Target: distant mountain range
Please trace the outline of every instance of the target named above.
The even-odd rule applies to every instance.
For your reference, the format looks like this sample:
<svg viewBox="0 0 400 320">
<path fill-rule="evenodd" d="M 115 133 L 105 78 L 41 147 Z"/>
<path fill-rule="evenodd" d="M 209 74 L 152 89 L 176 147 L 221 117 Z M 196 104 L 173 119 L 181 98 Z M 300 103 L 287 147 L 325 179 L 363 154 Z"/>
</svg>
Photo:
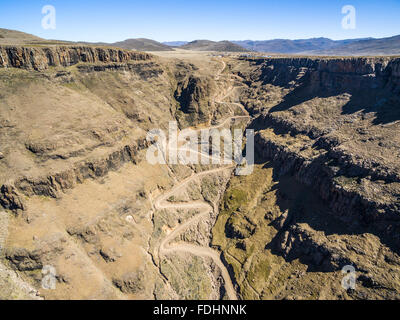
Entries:
<svg viewBox="0 0 400 320">
<path fill-rule="evenodd" d="M 362 39 L 357 41 L 353 41 L 346 44 L 343 44 L 334 48 L 321 50 L 317 53 L 327 55 L 353 55 L 357 56 L 368 55 L 400 55 L 400 35 L 391 37 L 378 39 L 369 38 L 371 39 Z"/>
<path fill-rule="evenodd" d="M 112 43 L 100 43 L 74 42 L 42 39 L 33 35 L 22 32 L 0 28 L 0 44 L 21 45 L 43 45 L 74 44 L 95 45 L 119 47 L 125 49 L 143 51 L 171 51 L 176 48 L 199 51 L 236 52 L 247 52 L 249 51 L 282 54 L 313 55 L 361 56 L 376 55 L 400 55 L 400 35 L 380 39 L 370 38 L 339 40 L 333 40 L 326 38 L 317 38 L 294 40 L 283 39 L 267 40 L 220 41 L 218 42 L 207 40 L 196 40 L 191 42 L 183 41 L 177 41 L 161 43 L 150 39 L 141 38 L 135 39 L 128 39 L 123 41 Z"/>
<path fill-rule="evenodd" d="M 161 43 L 154 40 L 142 38 L 137 38 L 139 39 L 128 39 L 124 41 L 117 42 L 110 44 L 110 45 L 126 49 L 145 51 L 170 51 L 172 50 L 170 46 Z"/>
<path fill-rule="evenodd" d="M 195 40 L 179 47 L 182 49 L 192 50 L 199 51 L 215 51 L 224 52 L 222 51 L 229 52 L 244 52 L 248 51 L 248 50 L 239 45 L 229 41 L 223 41 L 217 42 L 206 40 Z"/>
<path fill-rule="evenodd" d="M 400 54 L 400 35 L 398 36 L 378 39 L 372 38 L 355 39 L 339 40 L 333 40 L 326 38 L 317 38 L 297 40 L 292 40 L 280 39 L 261 41 L 254 41 L 250 40 L 244 41 L 231 41 L 249 50 L 261 52 L 265 52 L 287 54 L 329 55 L 391 55 Z"/>
<path fill-rule="evenodd" d="M 297 40 L 281 39 L 267 40 L 255 41 L 251 40 L 237 41 L 231 41 L 249 50 L 260 52 L 282 53 L 289 54 L 296 54 L 306 52 L 329 50 L 340 46 L 344 46 L 350 44 L 350 43 L 359 41 L 364 39 L 339 40 L 337 41 L 326 38 L 320 37 L 322 38 L 301 39 Z"/>
<path fill-rule="evenodd" d="M 162 42 L 163 44 L 173 47 L 177 47 L 185 45 L 189 43 L 188 41 L 172 41 L 168 42 Z"/>
<path fill-rule="evenodd" d="M 108 46 L 118 47 L 123 49 L 143 51 L 171 51 L 174 49 L 169 46 L 153 40 L 144 38 L 130 39 L 113 43 L 99 42 L 94 43 L 86 42 L 76 42 L 66 41 L 52 40 L 48 40 L 26 33 L 18 31 L 0 28 L 0 44 L 17 45 L 62 45 L 81 44 L 85 45 Z"/>
<path fill-rule="evenodd" d="M 317 38 L 294 40 L 285 39 L 263 40 L 259 40 L 227 41 L 250 51 L 283 54 L 314 55 L 390 55 L 400 55 L 400 35 L 391 37 L 375 39 L 376 38 L 366 38 L 339 40 L 332 40 L 328 38 Z M 191 47 L 190 43 L 205 42 L 201 40 L 189 43 L 185 42 L 170 42 L 177 46 L 181 43 L 180 48 L 187 49 Z M 200 50 L 201 46 L 197 45 L 195 50 Z M 163 43 L 168 45 L 170 43 Z"/>
</svg>

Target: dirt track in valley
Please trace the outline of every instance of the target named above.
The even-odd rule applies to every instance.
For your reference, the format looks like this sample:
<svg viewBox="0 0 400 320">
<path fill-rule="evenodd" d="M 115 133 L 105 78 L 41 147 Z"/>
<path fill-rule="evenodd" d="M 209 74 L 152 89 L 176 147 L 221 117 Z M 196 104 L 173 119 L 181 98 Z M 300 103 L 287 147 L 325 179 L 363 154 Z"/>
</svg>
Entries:
<svg viewBox="0 0 400 320">
<path fill-rule="evenodd" d="M 210 204 L 204 201 L 174 202 L 176 203 L 169 202 L 168 199 L 176 194 L 187 186 L 191 182 L 204 176 L 219 173 L 234 168 L 234 165 L 231 165 L 209 170 L 194 174 L 175 185 L 172 189 L 161 195 L 155 200 L 154 205 L 156 210 L 174 210 L 178 209 L 191 210 L 195 209 L 200 212 L 173 230 L 160 242 L 159 249 L 159 255 L 165 255 L 177 252 L 183 252 L 192 254 L 198 256 L 210 258 L 218 267 L 224 280 L 226 292 L 230 300 L 237 300 L 237 294 L 228 271 L 221 259 L 221 255 L 218 251 L 208 247 L 184 243 L 180 244 L 170 245 L 170 242 L 192 225 L 198 222 L 201 218 L 205 218 L 208 214 L 214 210 Z M 236 103 L 220 101 L 216 98 L 213 100 L 217 103 L 236 105 L 247 115 L 243 116 L 233 116 L 225 119 L 217 125 L 208 127 L 208 129 L 217 129 L 223 127 L 231 120 L 238 119 L 250 118 L 243 105 Z M 222 59 L 223 66 L 215 78 L 216 82 L 219 80 L 226 66 L 225 62 Z M 220 99 L 222 100 L 229 96 L 234 91 L 232 86 L 225 95 Z M 213 156 L 202 153 L 195 150 L 190 150 L 207 157 L 213 160 Z"/>
</svg>

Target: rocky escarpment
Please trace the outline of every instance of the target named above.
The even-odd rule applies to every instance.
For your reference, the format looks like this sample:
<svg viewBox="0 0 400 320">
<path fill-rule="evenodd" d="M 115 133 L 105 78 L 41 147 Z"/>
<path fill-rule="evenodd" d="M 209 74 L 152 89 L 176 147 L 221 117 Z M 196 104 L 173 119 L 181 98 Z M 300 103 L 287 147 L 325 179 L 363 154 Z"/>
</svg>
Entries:
<svg viewBox="0 0 400 320">
<path fill-rule="evenodd" d="M 225 195 L 222 211 L 214 228 L 214 244 L 220 247 L 234 271 L 243 298 L 258 299 L 398 299 L 398 278 L 390 274 L 399 267 L 400 233 L 400 134 L 400 82 L 399 74 L 400 58 L 300 58 L 242 59 L 228 66 L 246 85 L 239 98 L 254 118 L 250 127 L 255 129 L 256 163 L 251 177 L 233 177 Z M 351 265 L 355 269 L 357 290 L 346 290 L 341 285 L 343 267 Z"/>
<path fill-rule="evenodd" d="M 124 71 L 131 72 L 140 76 L 141 80 L 147 81 L 152 78 L 156 78 L 164 73 L 164 70 L 160 66 L 155 63 L 150 61 L 151 62 L 144 62 L 139 64 L 127 63 L 116 63 L 106 64 L 108 63 L 100 64 L 82 64 L 77 67 L 80 72 L 85 73 L 97 72 L 114 71 Z"/>
<path fill-rule="evenodd" d="M 248 77 L 263 84 L 256 89 L 268 98 L 269 93 L 279 88 L 281 94 L 275 101 L 266 99 L 266 105 L 258 109 L 262 114 L 254 125 L 261 129 L 256 138 L 256 147 L 263 158 L 273 160 L 281 173 L 294 175 L 299 181 L 315 188 L 323 199 L 329 203 L 332 209 L 346 221 L 370 226 L 396 247 L 400 249 L 400 239 L 397 233 L 400 229 L 399 202 L 400 178 L 399 173 L 399 137 L 394 130 L 398 130 L 400 91 L 400 59 L 379 58 L 325 59 L 293 58 L 257 60 L 257 66 Z M 248 107 L 252 108 L 251 100 Z"/>
<path fill-rule="evenodd" d="M 316 59 L 308 58 L 278 58 L 245 60 L 251 65 L 250 69 L 241 70 L 239 66 L 236 71 L 246 82 L 252 90 L 242 97 L 242 101 L 247 107 L 255 112 L 267 109 L 264 107 L 273 107 L 272 111 L 281 111 L 316 97 L 325 98 L 345 93 L 353 95 L 347 107 L 347 112 L 349 112 L 353 104 L 362 99 L 360 92 L 368 92 L 363 102 L 368 106 L 372 107 L 376 104 L 380 105 L 391 102 L 387 95 L 388 93 L 398 95 L 400 91 L 400 58 L 393 58 L 383 57 L 381 58 L 320 58 Z M 276 88 L 280 88 L 279 93 L 273 94 Z M 268 86 L 272 87 L 269 93 L 265 90 Z M 376 95 L 371 99 L 372 94 Z"/>
<path fill-rule="evenodd" d="M 399 183 L 372 179 L 371 175 L 363 174 L 359 167 L 351 161 L 342 157 L 333 147 L 331 151 L 325 151 L 318 155 L 308 156 L 298 150 L 294 150 L 279 141 L 274 141 L 274 137 L 261 135 L 256 135 L 256 144 L 258 152 L 266 159 L 273 160 L 280 174 L 290 174 L 296 177 L 298 181 L 314 188 L 325 201 L 329 204 L 331 209 L 347 223 L 357 225 L 361 224 L 365 228 L 384 237 L 384 241 L 392 245 L 398 250 L 400 243 L 399 233 L 400 229 L 400 221 L 397 191 Z"/>
<path fill-rule="evenodd" d="M 57 291 L 44 293 L 52 298 L 107 298 L 111 297 L 154 298 L 222 298 L 220 275 L 214 265 L 192 256 L 176 255 L 159 259 L 156 253 L 158 240 L 196 213 L 194 209 L 184 216 L 181 211 L 154 211 L 154 199 L 168 190 L 191 174 L 191 169 L 186 167 L 151 166 L 144 160 L 145 132 L 156 127 L 167 128 L 168 122 L 178 118 L 182 127 L 208 121 L 216 109 L 224 119 L 227 115 L 220 105 L 228 83 L 220 83 L 215 75 L 197 70 L 188 64 L 165 65 L 155 58 L 124 61 L 98 60 L 84 63 L 78 58 L 67 58 L 66 68 L 51 68 L 31 62 L 13 69 L 0 68 L 0 125 L 0 186 L 1 206 L 21 214 L 12 215 L 5 263 L 40 287 L 40 269 L 45 265 L 54 265 L 57 270 Z M 212 240 L 208 237 L 215 218 L 199 220 L 174 240 L 212 246 L 220 251 L 240 297 L 245 299 L 318 298 L 398 298 L 400 260 L 397 253 L 399 246 L 399 163 L 398 59 L 334 59 L 282 58 L 245 61 L 226 61 L 225 73 L 233 70 L 247 86 L 236 87 L 228 101 L 239 99 L 257 119 L 251 124 L 257 132 L 255 145 L 258 153 L 253 175 L 245 176 L 230 176 L 212 232 Z M 167 201 L 176 202 L 203 199 L 216 207 L 217 196 L 225 187 L 213 177 Z M 346 292 L 340 285 L 342 266 L 351 264 L 357 269 L 357 294 Z"/>
<path fill-rule="evenodd" d="M 273 161 L 281 174 L 291 174 L 304 184 L 315 187 L 319 194 L 342 219 L 351 224 L 360 224 L 383 237 L 384 241 L 396 248 L 400 248 L 400 239 L 398 235 L 400 228 L 399 186 L 400 181 L 399 170 L 398 135 L 392 130 L 397 130 L 399 94 L 400 90 L 399 73 L 400 60 L 387 58 L 329 59 L 290 58 L 285 59 L 270 59 L 255 62 L 258 66 L 252 74 L 253 80 L 262 82 L 262 87 L 256 88 L 268 96 L 268 92 L 280 87 L 282 96 L 267 101 L 266 106 L 258 109 L 262 114 L 255 125 L 261 129 L 256 138 L 256 147 L 262 157 Z M 393 137 L 391 143 L 386 142 L 389 137 Z M 252 108 L 251 100 L 248 107 Z"/>
<path fill-rule="evenodd" d="M 175 98 L 180 105 L 178 118 L 183 125 L 186 122 L 193 125 L 209 121 L 212 113 L 213 105 L 211 98 L 215 89 L 215 85 L 211 78 L 189 75 L 179 82 L 175 94 Z"/>
<path fill-rule="evenodd" d="M 152 122 L 161 118 L 167 121 L 164 113 L 169 111 L 169 100 L 173 101 L 169 80 L 165 74 L 165 68 L 148 54 L 144 53 L 100 47 L 60 47 L 0 47 L 0 78 L 2 114 L 0 116 L 0 127 L 1 153 L 0 204 L 3 208 L 13 210 L 26 210 L 26 201 L 34 195 L 58 198 L 63 191 L 74 188 L 78 184 L 89 178 L 104 177 L 111 170 L 116 170 L 122 167 L 124 163 L 136 161 L 137 153 L 146 147 L 144 138 L 146 126 L 153 126 Z M 152 113 L 146 113 L 147 108 L 152 108 Z M 67 68 L 77 64 L 77 68 Z M 141 128 L 137 127 L 136 123 L 141 123 Z M 159 93 L 153 92 L 156 86 Z M 15 89 L 20 93 L 15 96 Z M 21 166 L 14 166 L 20 161 Z M 14 154 L 18 161 L 13 160 Z"/>
<path fill-rule="evenodd" d="M 0 85 L 0 204 L 5 212 L 0 214 L 10 216 L 9 233 L 0 262 L 36 288 L 41 289 L 42 269 L 50 264 L 57 272 L 57 289 L 40 292 L 48 298 L 78 297 L 111 299 L 120 298 L 150 299 L 156 296 L 166 299 L 173 293 L 165 284 L 154 263 L 148 248 L 153 228 L 149 214 L 152 205 L 150 195 L 170 186 L 168 171 L 161 166 L 151 166 L 145 159 L 148 144 L 145 138 L 148 131 L 156 127 L 164 129 L 174 118 L 176 103 L 173 95 L 176 85 L 173 71 L 175 64 L 168 65 L 148 54 L 108 48 L 54 46 L 48 47 L 1 47 Z M 137 291 L 139 281 L 143 281 L 144 290 Z M 180 69 L 183 75 L 187 72 L 185 66 Z M 2 297 L 7 293 L 1 288 L 0 293 Z M 0 278 L 6 274 L 0 269 Z"/>
<path fill-rule="evenodd" d="M 280 58 L 254 59 L 247 59 L 257 67 L 258 74 L 265 83 L 270 83 L 278 85 L 287 85 L 292 81 L 301 79 L 299 76 L 308 73 L 320 74 L 321 84 L 327 87 L 345 88 L 349 90 L 349 83 L 351 88 L 358 87 L 359 83 L 354 83 L 326 81 L 328 79 L 322 75 L 327 73 L 331 77 L 337 75 L 341 75 L 346 79 L 362 76 L 366 79 L 371 78 L 377 78 L 380 80 L 389 80 L 393 81 L 396 78 L 400 77 L 400 58 L 380 57 L 372 58 Z M 256 82 L 261 78 L 254 78 L 257 74 L 253 72 L 253 78 Z"/>
<path fill-rule="evenodd" d="M 103 157 L 90 160 L 90 159 L 76 163 L 70 168 L 60 172 L 56 172 L 48 175 L 35 178 L 29 177 L 23 177 L 15 181 L 2 185 L 0 189 L 0 205 L 7 209 L 14 210 L 22 210 L 26 209 L 24 198 L 36 195 L 57 198 L 65 191 L 73 188 L 79 183 L 83 183 L 86 179 L 103 177 L 108 174 L 110 170 L 116 170 L 122 167 L 125 163 L 130 162 L 136 163 L 137 157 L 137 153 L 141 150 L 147 147 L 147 142 L 143 140 L 131 145 L 127 145 L 124 147 L 108 154 Z"/>
<path fill-rule="evenodd" d="M 44 70 L 50 67 L 62 66 L 65 67 L 74 65 L 83 62 L 90 63 L 107 62 L 124 63 L 132 61 L 150 60 L 152 56 L 146 53 L 123 50 L 113 48 L 74 46 L 40 47 L 29 47 L 3 46 L 0 49 L 0 67 L 10 67 L 40 70 Z"/>
</svg>

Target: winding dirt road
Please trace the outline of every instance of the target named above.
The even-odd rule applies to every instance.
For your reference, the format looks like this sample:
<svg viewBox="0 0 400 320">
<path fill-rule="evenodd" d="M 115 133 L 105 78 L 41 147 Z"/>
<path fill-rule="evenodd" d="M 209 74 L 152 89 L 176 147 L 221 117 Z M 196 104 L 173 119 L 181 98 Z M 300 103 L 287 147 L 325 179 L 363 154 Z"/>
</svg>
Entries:
<svg viewBox="0 0 400 320">
<path fill-rule="evenodd" d="M 209 247 L 190 244 L 180 244 L 170 245 L 171 240 L 172 241 L 189 227 L 208 215 L 214 208 L 208 203 L 204 201 L 174 202 L 176 203 L 167 202 L 171 196 L 173 196 L 187 186 L 191 182 L 204 176 L 219 173 L 234 168 L 234 165 L 230 165 L 193 174 L 189 177 L 180 182 L 170 190 L 156 198 L 154 204 L 156 210 L 166 210 L 170 209 L 174 210 L 178 209 L 191 210 L 196 209 L 199 213 L 178 226 L 167 235 L 160 243 L 158 251 L 160 255 L 165 255 L 177 252 L 183 252 L 192 254 L 198 256 L 210 258 L 218 267 L 224 280 L 226 292 L 230 300 L 237 300 L 237 294 L 228 271 L 221 259 L 221 253 Z M 250 118 L 246 110 L 241 104 L 228 102 L 218 101 L 214 102 L 225 104 L 233 104 L 239 106 L 246 116 L 233 116 L 227 118 L 217 125 L 209 127 L 209 129 L 216 129 L 222 127 L 234 119 L 246 118 Z M 226 66 L 225 62 L 221 60 L 223 66 L 214 79 L 219 80 Z M 232 87 L 222 99 L 226 98 L 233 90 Z M 209 155 L 195 151 L 206 157 L 212 157 Z"/>
<path fill-rule="evenodd" d="M 175 239 L 180 234 L 186 230 L 190 226 L 209 214 L 213 209 L 206 201 L 194 201 L 182 203 L 171 203 L 166 200 L 178 192 L 192 181 L 206 175 L 216 173 L 233 168 L 233 166 L 229 166 L 210 170 L 198 173 L 193 175 L 181 182 L 172 189 L 156 199 L 154 205 L 157 210 L 168 209 L 187 209 L 185 210 L 195 209 L 199 211 L 199 213 L 176 228 L 163 239 L 160 244 L 159 249 L 159 254 L 168 254 L 176 252 L 185 252 L 199 256 L 211 258 L 220 269 L 225 283 L 225 288 L 230 300 L 237 300 L 236 292 L 234 288 L 228 271 L 223 263 L 222 264 L 220 253 L 212 248 L 189 244 L 182 244 L 170 246 L 169 243 Z"/>
</svg>

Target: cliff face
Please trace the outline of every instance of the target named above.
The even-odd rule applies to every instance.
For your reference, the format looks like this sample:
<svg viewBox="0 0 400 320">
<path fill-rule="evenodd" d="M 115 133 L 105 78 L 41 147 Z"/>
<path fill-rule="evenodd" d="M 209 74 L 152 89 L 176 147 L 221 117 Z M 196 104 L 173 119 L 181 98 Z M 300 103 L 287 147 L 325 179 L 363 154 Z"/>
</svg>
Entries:
<svg viewBox="0 0 400 320">
<path fill-rule="evenodd" d="M 39 293 L 50 299 L 73 298 L 133 299 L 218 298 L 223 292 L 218 269 L 204 262 L 201 257 L 166 255 L 161 260 L 158 255 L 159 243 L 165 235 L 165 221 L 171 227 L 178 226 L 184 218 L 180 212 L 156 212 L 154 205 L 155 198 L 172 187 L 173 183 L 189 176 L 193 169 L 183 166 L 175 167 L 172 171 L 163 165 L 150 165 L 146 159 L 147 132 L 155 128 L 168 129 L 168 122 L 176 119 L 179 99 L 190 121 L 208 121 L 211 113 L 207 108 L 212 95 L 212 72 L 219 64 L 211 62 L 212 69 L 199 71 L 203 64 L 196 65 L 174 60 L 163 61 L 148 54 L 114 49 L 82 47 L 59 47 L 39 48 L 1 47 L 0 88 L 0 205 L 0 216 L 9 219 L 9 235 L 4 246 L 0 235 L 0 279 L 8 274 L 1 269 L 3 263 L 36 288 L 41 288 L 40 270 L 48 264 L 57 269 L 57 288 Z M 216 187 L 214 179 L 199 187 L 210 194 L 208 199 L 222 191 L 228 177 L 228 173 Z M 206 222 L 206 230 L 194 228 L 186 236 L 207 243 L 212 220 Z M 0 297 L 6 297 L 9 292 L 0 287 Z"/>
<path fill-rule="evenodd" d="M 181 116 L 179 119 L 182 125 L 190 124 L 193 125 L 210 121 L 212 113 L 214 107 L 211 98 L 215 89 L 215 85 L 212 79 L 204 77 L 189 76 L 178 83 L 177 89 L 174 94 L 176 99 L 180 106 Z"/>
<path fill-rule="evenodd" d="M 95 47 L 10 47 L 0 47 L 0 87 L 1 94 L 0 135 L 1 145 L 0 174 L 0 204 L 3 208 L 16 211 L 26 209 L 26 197 L 38 195 L 56 198 L 64 191 L 72 188 L 90 178 L 104 177 L 110 170 L 117 170 L 128 162 L 135 162 L 138 151 L 145 148 L 144 133 L 134 124 L 140 122 L 142 127 L 149 126 L 153 120 L 158 122 L 159 118 L 168 119 L 165 115 L 172 100 L 169 79 L 164 76 L 164 68 L 149 54 L 124 50 Z M 153 85 L 158 86 L 158 93 L 148 92 L 153 90 Z M 151 117 L 144 110 L 153 107 Z M 54 71 L 48 67 L 62 67 Z M 141 90 L 131 91 L 141 85 Z M 68 67 L 79 64 L 77 68 Z M 19 160 L 22 165 L 16 165 Z M 16 163 L 14 157 L 19 159 Z"/>
<path fill-rule="evenodd" d="M 372 179 L 371 175 L 364 174 L 350 161 L 340 161 L 340 157 L 332 152 L 323 152 L 320 156 L 307 157 L 298 150 L 290 150 L 287 145 L 279 143 L 261 134 L 256 137 L 257 150 L 264 159 L 272 160 L 278 169 L 279 174 L 289 174 L 293 176 L 300 182 L 315 189 L 320 196 L 340 219 L 347 223 L 368 228 L 372 233 L 380 235 L 384 241 L 396 251 L 400 250 L 400 215 L 399 199 L 397 195 L 398 183 Z M 356 174 L 350 176 L 352 171 Z"/>
<path fill-rule="evenodd" d="M 137 160 L 138 152 L 146 147 L 147 141 L 140 141 L 132 145 L 126 145 L 102 157 L 94 159 L 89 159 L 76 163 L 72 167 L 60 172 L 49 173 L 47 176 L 34 178 L 30 177 L 24 177 L 19 179 L 11 184 L 5 184 L 0 187 L 0 204 L 3 208 L 13 210 L 26 210 L 24 197 L 40 196 L 56 198 L 61 197 L 62 193 L 73 188 L 78 184 L 82 183 L 89 178 L 96 179 L 106 176 L 110 171 L 119 169 L 125 164 L 129 162 L 135 163 Z"/>
<path fill-rule="evenodd" d="M 256 162 L 254 175 L 258 175 L 257 184 L 248 177 L 232 178 L 221 209 L 222 214 L 216 224 L 214 241 L 222 250 L 233 267 L 243 297 L 272 299 L 276 298 L 299 299 L 314 297 L 340 299 L 396 298 L 400 282 L 383 271 L 400 266 L 400 134 L 400 58 L 300 58 L 243 59 L 229 68 L 245 82 L 240 99 L 254 118 L 250 127 L 255 129 Z M 341 270 L 345 265 L 352 265 L 356 271 L 357 291 L 344 291 L 340 286 Z M 319 280 L 329 292 L 318 285 Z M 225 237 L 221 241 L 221 232 Z M 237 229 L 242 232 L 231 232 Z"/>
<path fill-rule="evenodd" d="M 242 298 L 256 299 L 309 298 L 398 298 L 400 266 L 400 134 L 400 58 L 359 58 L 339 59 L 285 58 L 250 60 L 225 59 L 225 74 L 215 74 L 220 62 L 208 61 L 209 70 L 204 70 L 205 61 L 192 64 L 171 60 L 166 63 L 147 54 L 114 49 L 62 46 L 43 48 L 0 47 L 0 177 L 0 203 L 10 220 L 10 236 L 5 246 L 5 263 L 24 275 L 39 289 L 40 279 L 32 275 L 46 264 L 57 267 L 57 290 L 43 293 L 48 298 L 191 298 L 189 292 L 212 273 L 200 258 L 167 256 L 159 260 L 156 251 L 158 241 L 187 218 L 179 211 L 167 214 L 154 211 L 154 198 L 202 168 L 150 166 L 145 159 L 146 132 L 156 127 L 166 129 L 169 121 L 179 120 L 182 127 L 226 118 L 234 112 L 238 99 L 254 117 L 251 125 L 256 131 L 256 163 L 254 173 L 248 176 L 232 176 L 225 190 L 226 177 L 210 176 L 176 197 L 184 201 L 203 199 L 217 204 L 219 193 L 225 191 L 215 226 L 213 216 L 181 235 L 179 239 L 207 246 L 210 241 L 219 248 Z M 358 291 L 345 292 L 340 285 L 342 266 L 352 264 L 356 269 Z M 194 297 L 217 297 L 218 290 L 208 288 Z"/>
<path fill-rule="evenodd" d="M 298 85 L 306 82 L 309 87 L 314 88 L 318 87 L 328 89 L 343 90 L 370 89 L 382 88 L 389 84 L 394 85 L 396 90 L 399 90 L 400 80 L 400 58 L 393 58 L 384 57 L 380 58 L 337 58 L 323 59 L 301 58 L 284 58 L 256 59 L 251 62 L 258 67 L 252 75 L 252 79 L 257 81 L 261 80 L 265 83 L 282 86 L 289 86 L 294 84 Z"/>
<path fill-rule="evenodd" d="M 399 148 L 400 138 L 398 134 L 400 115 L 400 58 L 367 58 L 331 59 L 281 58 L 255 61 L 256 67 L 250 75 L 252 79 L 262 84 L 257 89 L 268 97 L 269 92 L 279 89 L 281 94 L 276 100 L 261 108 L 262 115 L 257 119 L 256 126 L 261 129 L 257 137 L 256 147 L 261 155 L 276 162 L 280 171 L 284 173 L 290 172 L 300 181 L 317 189 L 324 200 L 345 220 L 372 224 L 386 235 L 400 250 L 400 239 L 398 235 L 400 228 L 399 204 L 400 177 Z M 302 141 L 296 148 L 286 136 Z M 390 236 L 385 230 L 391 229 Z"/>
<path fill-rule="evenodd" d="M 51 66 L 61 66 L 65 67 L 74 65 L 83 62 L 91 63 L 108 62 L 125 63 L 131 61 L 149 60 L 152 55 L 145 53 L 114 49 L 110 48 L 92 47 L 71 47 L 67 46 L 49 47 L 18 47 L 0 46 L 0 67 L 10 67 L 40 70 L 44 70 Z"/>
</svg>

